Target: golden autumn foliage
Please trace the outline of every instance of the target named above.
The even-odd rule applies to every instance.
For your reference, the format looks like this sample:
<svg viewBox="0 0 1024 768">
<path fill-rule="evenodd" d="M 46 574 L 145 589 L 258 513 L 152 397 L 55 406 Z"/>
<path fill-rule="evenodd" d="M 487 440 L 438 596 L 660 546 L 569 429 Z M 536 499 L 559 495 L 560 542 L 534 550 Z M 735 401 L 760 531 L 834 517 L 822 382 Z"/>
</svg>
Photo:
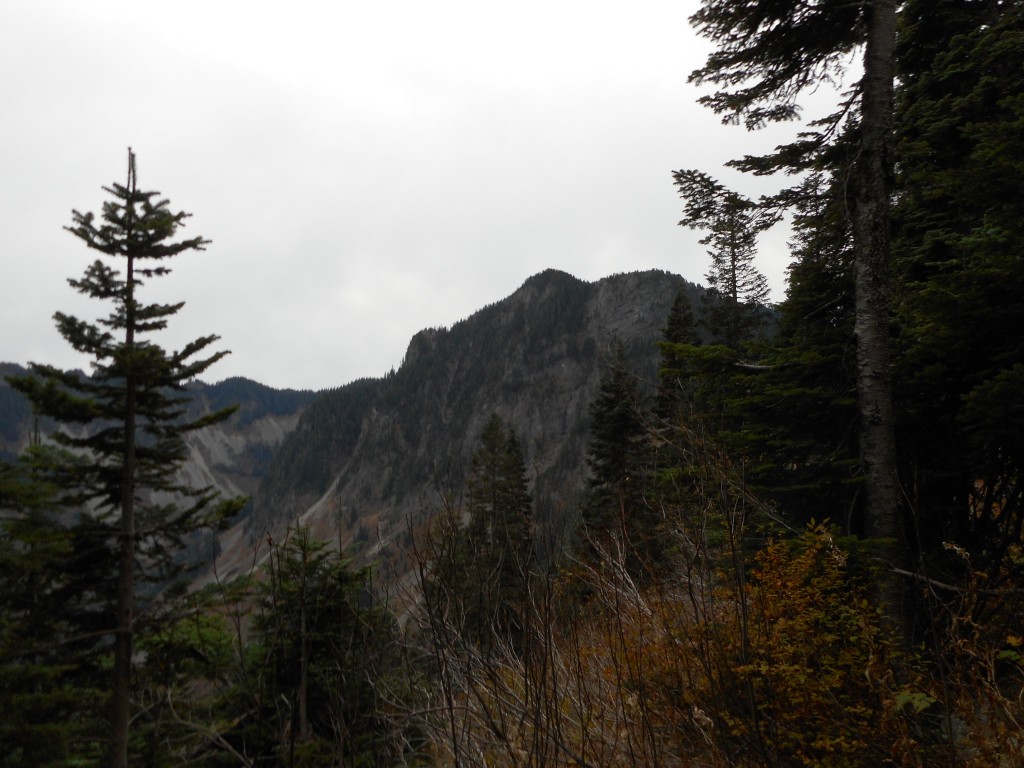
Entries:
<svg viewBox="0 0 1024 768">
<path fill-rule="evenodd" d="M 452 616 L 423 609 L 418 618 L 437 683 L 423 726 L 432 764 L 467 766 L 673 766 L 684 768 L 811 766 L 836 768 L 1024 765 L 1024 634 L 1002 620 L 993 624 L 978 621 L 978 604 L 999 605 L 998 616 L 1013 616 L 1018 593 L 985 594 L 985 577 L 975 574 L 957 586 L 909 577 L 906 588 L 922 590 L 913 604 L 925 607 L 919 620 L 932 626 L 932 641 L 912 646 L 879 606 L 878 585 L 891 574 L 871 542 L 837 537 L 824 523 L 782 536 L 763 503 L 750 493 L 734 463 L 699 431 L 682 430 L 676 449 L 687 468 L 686 482 L 673 475 L 675 492 L 659 499 L 663 550 L 671 555 L 639 579 L 633 566 L 645 558 L 622 538 L 590 543 L 594 557 L 562 561 L 561 568 L 531 577 L 521 643 L 496 636 L 483 645 L 466 641 Z"/>
<path fill-rule="evenodd" d="M 690 576 L 639 589 L 629 577 L 625 558 L 608 552 L 601 566 L 569 569 L 535 583 L 529 634 L 521 653 L 495 642 L 484 651 L 438 633 L 433 647 L 446 696 L 427 729 L 437 765 L 538 766 L 849 766 L 1016 765 L 1024 735 L 1021 724 L 1020 690 L 1020 638 L 1010 638 L 982 659 L 968 633 L 961 633 L 960 649 L 946 647 L 946 677 L 922 648 L 909 652 L 886 625 L 874 601 L 867 554 L 846 548 L 823 526 L 815 526 L 793 540 L 770 540 L 749 558 L 746 575 L 712 560 L 679 572 Z M 588 602 L 579 604 L 579 580 L 587 582 Z"/>
</svg>

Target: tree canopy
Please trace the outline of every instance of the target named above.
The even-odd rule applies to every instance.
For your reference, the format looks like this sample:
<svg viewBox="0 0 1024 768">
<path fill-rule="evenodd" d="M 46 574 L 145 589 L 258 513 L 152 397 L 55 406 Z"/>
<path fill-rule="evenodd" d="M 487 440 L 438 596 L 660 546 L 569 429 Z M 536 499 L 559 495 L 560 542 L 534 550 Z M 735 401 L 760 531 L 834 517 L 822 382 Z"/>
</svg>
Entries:
<svg viewBox="0 0 1024 768">
<path fill-rule="evenodd" d="M 181 570 L 180 553 L 189 534 L 218 524 L 241 506 L 237 500 L 220 501 L 212 488 L 191 488 L 177 476 L 186 455 L 184 435 L 229 417 L 232 407 L 185 421 L 185 385 L 225 355 L 224 351 L 202 356 L 218 337 L 204 336 L 171 353 L 151 339 L 184 304 L 144 303 L 140 293 L 146 281 L 169 274 L 166 260 L 189 251 L 201 251 L 209 243 L 201 237 L 174 240 L 189 214 L 171 212 L 168 201 L 138 188 L 135 154 L 128 150 L 127 182 L 103 188 L 113 198 L 104 203 L 100 222 L 93 213 L 74 212 L 69 232 L 107 259 L 94 260 L 82 278 L 68 281 L 79 293 L 109 305 L 109 315 L 93 322 L 60 312 L 54 314 L 58 330 L 72 348 L 90 358 L 92 373 L 88 376 L 33 362 L 29 376 L 9 378 L 10 384 L 28 398 L 37 413 L 64 425 L 49 437 L 67 451 L 47 454 L 56 464 L 49 470 L 62 491 L 61 502 L 80 508 L 93 520 L 91 546 L 107 554 L 95 576 L 110 568 L 116 572 L 116 626 L 106 628 L 115 638 L 114 651 L 110 765 L 127 766 L 134 632 L 139 622 L 136 578 L 163 585 Z"/>
</svg>

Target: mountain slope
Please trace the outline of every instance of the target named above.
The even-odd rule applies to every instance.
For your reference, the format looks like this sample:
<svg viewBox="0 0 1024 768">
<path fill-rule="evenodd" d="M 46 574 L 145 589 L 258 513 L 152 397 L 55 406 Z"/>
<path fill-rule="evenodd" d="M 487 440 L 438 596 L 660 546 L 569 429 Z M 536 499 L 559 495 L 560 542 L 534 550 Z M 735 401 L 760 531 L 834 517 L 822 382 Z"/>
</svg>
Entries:
<svg viewBox="0 0 1024 768">
<path fill-rule="evenodd" d="M 190 418 L 236 404 L 239 410 L 228 420 L 185 436 L 189 455 L 181 474 L 191 485 L 199 487 L 210 485 L 229 496 L 250 496 L 254 493 L 276 450 L 296 424 L 302 411 L 315 399 L 316 393 L 308 391 L 276 390 L 243 378 L 232 378 L 212 385 L 199 382 L 190 385 L 187 391 L 191 399 L 186 414 Z M 35 424 L 31 406 L 23 397 L 8 386 L 4 377 L 28 374 L 27 369 L 11 363 L 0 363 L 0 459 L 12 460 L 28 445 L 35 430 L 43 438 L 57 427 L 47 419 Z"/>
<path fill-rule="evenodd" d="M 624 343 L 632 370 L 651 390 L 656 379 L 660 333 L 678 289 L 685 285 L 695 306 L 699 306 L 702 290 L 669 273 L 653 271 L 617 275 L 589 284 L 560 271 L 548 270 L 531 278 L 508 298 L 486 307 L 448 329 L 426 329 L 413 337 L 401 367 L 381 379 L 362 380 L 319 395 L 283 444 L 256 495 L 248 528 L 248 541 L 260 540 L 266 531 L 278 535 L 287 523 L 300 516 L 324 538 L 402 543 L 410 528 L 439 507 L 441 495 L 458 496 L 468 462 L 484 424 L 493 412 L 510 422 L 523 446 L 542 536 L 550 540 L 568 525 L 583 488 L 589 405 L 598 387 L 603 361 L 613 339 Z"/>
</svg>

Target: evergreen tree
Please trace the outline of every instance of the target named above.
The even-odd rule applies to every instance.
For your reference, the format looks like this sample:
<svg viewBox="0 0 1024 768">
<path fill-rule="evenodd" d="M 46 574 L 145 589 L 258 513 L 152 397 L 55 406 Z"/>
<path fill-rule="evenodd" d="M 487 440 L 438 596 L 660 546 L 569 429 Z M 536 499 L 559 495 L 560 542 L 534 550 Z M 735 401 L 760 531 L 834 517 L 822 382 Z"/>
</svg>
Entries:
<svg viewBox="0 0 1024 768">
<path fill-rule="evenodd" d="M 901 334 L 897 340 L 901 449 L 906 473 L 918 479 L 908 491 L 915 514 L 915 531 L 928 566 L 952 580 L 965 567 L 962 558 L 951 557 L 942 544 L 951 541 L 970 553 L 971 567 L 986 574 L 986 586 L 994 590 L 1018 584 L 1022 573 L 1016 551 L 1024 522 L 1024 492 L 1020 480 L 1024 466 L 1024 420 L 1020 394 L 1024 389 L 1024 342 L 1018 330 L 1024 323 L 1024 308 L 1016 298 L 1024 289 L 1024 232 L 1019 206 L 1024 194 L 1024 7 L 1020 2 L 999 3 L 976 0 L 945 0 L 934 3 L 907 3 L 901 53 L 898 147 L 899 167 L 895 249 Z"/>
<path fill-rule="evenodd" d="M 855 369 L 853 260 L 840 171 L 817 171 L 808 177 L 794 212 L 794 234 L 790 244 L 794 259 L 785 300 L 780 305 L 779 335 L 764 355 L 764 367 L 749 384 L 745 398 L 749 423 L 747 448 L 752 467 L 750 478 L 753 487 L 776 505 L 790 524 L 801 527 L 812 521 L 830 517 L 844 532 L 865 533 L 861 519 Z"/>
<path fill-rule="evenodd" d="M 893 122 L 897 24 L 897 0 L 875 0 L 865 6 L 864 72 L 860 86 L 861 93 L 858 153 L 853 166 L 854 203 L 852 221 L 856 307 L 854 329 L 857 340 L 857 378 L 860 454 L 864 467 L 864 520 L 866 533 L 880 539 L 891 539 L 894 544 L 881 554 L 892 563 L 905 561 L 895 544 L 902 541 L 895 433 L 895 414 L 892 391 L 890 339 L 891 312 L 890 245 L 890 202 L 893 192 Z M 897 585 L 889 579 L 883 595 L 891 615 L 895 616 L 901 599 Z"/>
<path fill-rule="evenodd" d="M 704 67 L 690 75 L 693 81 L 721 86 L 722 90 L 701 99 L 730 121 L 757 128 L 767 122 L 794 119 L 799 111 L 797 100 L 804 90 L 839 72 L 853 49 L 863 50 L 864 73 L 857 87 L 835 113 L 766 157 L 748 157 L 732 163 L 743 170 L 761 174 L 809 170 L 835 147 L 836 138 L 845 134 L 843 122 L 849 115 L 857 142 L 848 178 L 854 265 L 859 451 L 864 473 L 864 530 L 880 540 L 896 542 L 899 531 L 899 503 L 889 353 L 890 306 L 889 237 L 893 168 L 892 147 L 896 28 L 896 0 L 851 4 L 839 0 L 736 3 L 726 0 L 706 0 L 692 19 L 700 34 L 717 44 Z M 897 616 L 899 600 L 893 580 L 886 581 L 885 601 L 891 616 Z M 772 205 L 788 205 L 799 193 L 788 189 L 768 202 Z M 900 559 L 894 545 L 883 556 L 890 561 Z"/>
<path fill-rule="evenodd" d="M 674 174 L 681 196 L 686 200 L 685 217 L 679 224 L 691 227 L 707 229 L 708 233 L 700 242 L 710 247 L 711 267 L 706 276 L 709 286 L 706 296 L 705 324 L 714 339 L 732 348 L 738 348 L 740 343 L 754 336 L 764 319 L 763 311 L 768 305 L 769 289 L 767 281 L 754 265 L 757 235 L 775 223 L 775 215 L 738 194 L 727 190 L 704 174 L 696 171 L 679 171 Z"/>
<path fill-rule="evenodd" d="M 856 431 L 854 308 L 851 241 L 843 189 L 845 169 L 839 142 L 829 161 L 839 167 L 823 164 L 807 176 L 792 198 L 794 234 L 789 246 L 794 257 L 786 298 L 779 306 L 778 331 L 769 342 L 747 347 L 745 354 L 757 363 L 743 362 L 735 352 L 722 346 L 701 347 L 663 342 L 663 347 L 689 375 L 689 408 L 699 416 L 699 425 L 743 468 L 747 487 L 774 506 L 788 524 L 799 527 L 828 515 L 845 530 L 865 533 L 859 512 L 860 486 Z M 693 414 L 682 413 L 683 419 L 693 420 Z"/>
<path fill-rule="evenodd" d="M 1018 573 L 1013 553 L 1024 521 L 1020 483 L 1021 428 L 1016 395 L 1024 385 L 1019 339 L 1020 306 L 1005 297 L 1020 292 L 1021 90 L 1022 11 L 1020 3 L 989 0 L 946 0 L 904 4 L 897 50 L 893 51 L 893 4 L 875 3 L 859 8 L 830 3 L 736 4 L 709 1 L 697 18 L 723 45 L 696 77 L 728 87 L 707 102 L 736 119 L 755 116 L 772 94 L 795 115 L 797 93 L 809 82 L 778 59 L 778 69 L 760 68 L 788 44 L 814 54 L 865 43 L 866 74 L 843 108 L 767 158 L 744 158 L 734 164 L 750 172 L 811 171 L 801 183 L 765 203 L 795 207 L 797 223 L 790 291 L 783 305 L 780 341 L 764 358 L 765 370 L 741 408 L 754 428 L 748 450 L 765 472 L 751 472 L 796 519 L 823 507 L 857 533 L 906 538 L 920 567 L 944 570 L 945 581 L 966 575 L 967 560 L 950 552 L 969 552 L 971 566 L 994 584 L 1013 584 Z M 890 323 L 886 209 L 894 188 L 894 289 L 898 324 Z M 864 483 L 856 483 L 849 437 L 854 420 L 850 392 L 858 391 L 856 418 Z M 901 490 L 908 512 L 897 526 L 893 508 L 894 456 L 908 482 Z M 891 66 L 900 67 L 895 124 L 899 143 L 892 152 Z M 898 423 L 886 410 L 888 369 L 896 371 Z M 837 23 L 816 42 L 803 34 L 831 16 Z M 885 348 L 893 331 L 899 356 L 890 367 Z M 899 428 L 899 454 L 894 453 L 890 432 L 895 421 Z M 840 63 L 826 55 L 812 60 L 823 67 Z M 842 32 L 844 13 L 857 23 Z M 1000 605 L 1005 602 L 987 597 L 978 604 Z M 761 111 L 763 120 L 785 113 Z M 859 362 L 851 365 L 854 341 Z"/>
<path fill-rule="evenodd" d="M 483 638 L 493 632 L 516 641 L 522 632 L 521 612 L 526 603 L 530 575 L 534 570 L 533 516 L 532 500 L 528 492 L 525 465 L 520 444 L 513 430 L 496 414 L 492 414 L 484 428 L 477 451 L 473 454 L 465 495 L 468 517 L 466 544 L 469 550 L 470 582 L 477 595 L 470 598 L 469 625 L 479 628 L 469 632 Z"/>
<path fill-rule="evenodd" d="M 641 577 L 660 556 L 658 519 L 645 500 L 648 477 L 649 442 L 645 399 L 633 374 L 629 371 L 624 346 L 617 340 L 612 347 L 608 362 L 601 377 L 598 394 L 590 405 L 590 435 L 587 461 L 592 474 L 581 517 L 584 558 L 595 562 L 600 548 L 613 554 L 621 548 L 631 575 Z"/>
<path fill-rule="evenodd" d="M 700 341 L 692 305 L 685 285 L 680 287 L 673 302 L 660 342 L 659 384 L 654 412 L 661 421 L 670 420 L 682 410 L 688 410 L 693 390 L 692 378 L 694 373 L 688 364 L 685 349 L 700 345 Z"/>
<path fill-rule="evenodd" d="M 83 765 L 98 764 L 104 693 L 95 654 L 89 654 L 94 613 L 84 610 L 78 595 L 80 532 L 64 526 L 55 487 L 34 471 L 28 462 L 0 465 L 0 708 L 4 713 L 0 727 L 0 765 L 64 766 L 72 762 Z M 95 589 L 101 593 L 104 585 L 96 582 Z"/>
<path fill-rule="evenodd" d="M 693 312 L 693 306 L 688 294 L 688 286 L 684 285 L 679 288 L 673 301 L 665 327 L 662 332 L 664 342 L 672 344 L 681 343 L 697 345 L 701 342 L 697 329 L 697 324 Z"/>
<path fill-rule="evenodd" d="M 253 633 L 231 706 L 246 709 L 255 705 L 234 730 L 224 735 L 239 753 L 247 753 L 256 765 L 390 764 L 401 757 L 392 741 L 382 697 L 384 682 L 396 664 L 396 624 L 388 611 L 373 598 L 369 568 L 355 569 L 347 558 L 315 539 L 308 527 L 297 525 L 289 530 L 286 541 L 272 543 L 265 578 L 256 584 L 257 610 L 253 619 Z M 228 710 L 226 716 L 239 714 Z"/>
<path fill-rule="evenodd" d="M 473 456 L 464 491 L 466 519 L 464 525 L 452 511 L 438 519 L 428 557 L 430 561 L 423 587 L 428 602 L 437 614 L 447 617 L 464 639 L 486 649 L 496 640 L 518 644 L 523 630 L 522 612 L 528 597 L 530 580 L 535 572 L 533 512 L 521 447 L 513 430 L 495 413 L 486 423 Z"/>
<path fill-rule="evenodd" d="M 215 526 L 240 507 L 237 502 L 219 502 L 211 489 L 184 486 L 176 475 L 186 456 L 184 434 L 227 418 L 234 409 L 227 409 L 190 421 L 183 420 L 186 384 L 227 353 L 198 358 L 218 337 L 206 336 L 170 353 L 150 339 L 184 304 L 143 303 L 138 296 L 144 280 L 168 274 L 165 260 L 188 251 L 202 250 L 208 242 L 200 237 L 176 241 L 172 239 L 189 214 L 170 212 L 168 202 L 138 188 L 135 156 L 129 149 L 127 183 L 103 188 L 114 198 L 103 205 L 102 224 L 90 213 L 74 212 L 70 232 L 103 256 L 121 263 L 121 269 L 97 259 L 81 279 L 68 281 L 79 293 L 112 304 L 109 316 L 94 323 L 58 312 L 55 316 L 59 332 L 75 350 L 90 357 L 93 371 L 90 378 L 43 364 L 32 364 L 30 376 L 9 379 L 11 385 L 29 398 L 37 413 L 79 428 L 54 432 L 52 440 L 79 455 L 88 455 L 92 461 L 66 460 L 53 470 L 66 490 L 65 500 L 90 508 L 100 539 L 94 543 L 99 550 L 116 551 L 117 585 L 110 751 L 110 766 L 127 766 L 134 630 L 138 622 L 136 573 L 151 581 L 164 582 L 181 570 L 175 559 L 187 535 L 203 527 Z"/>
</svg>

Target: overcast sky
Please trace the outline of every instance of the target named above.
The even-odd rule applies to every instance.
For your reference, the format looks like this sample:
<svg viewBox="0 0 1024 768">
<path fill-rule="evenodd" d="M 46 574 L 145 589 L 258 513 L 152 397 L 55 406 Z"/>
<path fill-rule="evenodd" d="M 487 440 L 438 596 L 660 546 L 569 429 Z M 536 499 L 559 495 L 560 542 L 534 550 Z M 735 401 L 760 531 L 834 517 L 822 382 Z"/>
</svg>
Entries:
<svg viewBox="0 0 1024 768">
<path fill-rule="evenodd" d="M 383 373 L 400 363 L 411 335 L 427 326 L 447 326 L 510 294 L 531 275 L 551 266 L 590 281 L 618 272 L 662 268 L 702 283 L 709 263 L 697 234 L 677 226 L 682 207 L 670 175 L 675 169 L 697 167 L 736 183 L 720 166 L 726 159 L 777 144 L 776 135 L 749 135 L 694 104 L 700 93 L 685 81 L 709 50 L 687 25 L 697 0 L 490 2 L 486 0 L 263 1 L 2 0 L 0 15 L 0 360 L 85 367 L 56 332 L 51 317 L 57 309 L 90 318 L 108 309 L 81 298 L 66 284 L 96 257 L 61 227 L 71 223 L 71 210 L 99 211 L 106 196 L 100 187 L 125 180 L 127 146 L 136 150 L 140 187 L 161 192 L 176 209 L 194 214 L 182 236 L 202 235 L 214 241 L 207 251 L 174 259 L 172 275 L 147 285 L 145 299 L 187 301 L 161 343 L 173 349 L 195 336 L 217 333 L 232 354 L 207 373 L 211 382 L 239 374 L 273 386 L 320 389 Z M 776 233 L 763 246 L 759 263 L 778 301 L 784 292 L 785 233 Z"/>
</svg>

